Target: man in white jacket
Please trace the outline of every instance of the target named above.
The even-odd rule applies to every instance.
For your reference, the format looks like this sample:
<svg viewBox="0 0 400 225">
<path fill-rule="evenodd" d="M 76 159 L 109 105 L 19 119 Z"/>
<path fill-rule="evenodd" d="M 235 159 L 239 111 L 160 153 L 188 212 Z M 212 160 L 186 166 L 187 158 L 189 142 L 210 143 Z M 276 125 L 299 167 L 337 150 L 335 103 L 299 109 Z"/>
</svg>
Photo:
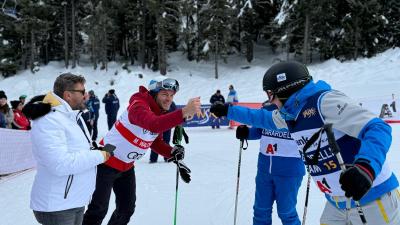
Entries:
<svg viewBox="0 0 400 225">
<path fill-rule="evenodd" d="M 84 77 L 67 73 L 59 76 L 55 81 L 53 91 L 44 96 L 38 96 L 31 100 L 25 107 L 24 112 L 33 121 L 31 135 L 33 155 L 37 163 L 37 173 L 32 188 L 30 205 L 38 222 L 44 225 L 81 225 L 83 216 L 84 208 L 89 202 L 95 187 L 96 175 L 96 166 L 107 160 L 112 152 L 105 149 L 101 150 L 91 151 L 90 135 L 80 115 L 80 111 L 84 106 L 86 92 L 84 87 L 85 81 Z"/>
</svg>

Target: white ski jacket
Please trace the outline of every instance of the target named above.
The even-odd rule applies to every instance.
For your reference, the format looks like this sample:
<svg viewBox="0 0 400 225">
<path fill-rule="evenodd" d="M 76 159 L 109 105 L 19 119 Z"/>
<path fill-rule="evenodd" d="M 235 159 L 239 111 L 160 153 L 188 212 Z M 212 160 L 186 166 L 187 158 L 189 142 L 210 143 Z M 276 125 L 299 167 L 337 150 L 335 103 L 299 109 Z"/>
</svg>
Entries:
<svg viewBox="0 0 400 225">
<path fill-rule="evenodd" d="M 96 175 L 96 165 L 100 164 L 104 161 L 104 157 L 100 151 L 90 150 L 90 144 L 84 133 L 77 123 L 78 118 L 81 120 L 87 135 L 90 139 L 86 126 L 77 110 L 72 110 L 68 103 L 53 93 L 48 93 L 43 102 L 50 102 L 53 108 L 49 113 L 33 121 L 31 133 L 32 147 L 34 157 L 37 163 L 37 172 L 32 186 L 30 207 L 35 211 L 48 212 L 64 210 L 84 206 L 88 204 L 95 187 Z"/>
</svg>

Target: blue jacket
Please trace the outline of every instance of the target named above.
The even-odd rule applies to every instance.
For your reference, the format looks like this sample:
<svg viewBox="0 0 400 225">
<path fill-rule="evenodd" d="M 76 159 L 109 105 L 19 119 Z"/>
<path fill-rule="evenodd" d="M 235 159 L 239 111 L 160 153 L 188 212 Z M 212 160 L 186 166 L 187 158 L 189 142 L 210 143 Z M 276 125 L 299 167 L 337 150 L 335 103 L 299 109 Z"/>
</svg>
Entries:
<svg viewBox="0 0 400 225">
<path fill-rule="evenodd" d="M 5 115 L 4 117 L 3 113 L 0 112 L 0 128 L 6 128 L 6 124 Z"/>
<path fill-rule="evenodd" d="M 100 102 L 97 96 L 91 96 L 87 102 L 86 103 L 86 104 L 88 108 L 91 113 L 91 119 L 95 119 L 99 116 Z"/>
<path fill-rule="evenodd" d="M 366 204 L 378 198 L 382 195 L 394 189 L 398 186 L 398 181 L 386 162 L 386 155 L 389 149 L 391 142 L 391 127 L 383 121 L 370 112 L 362 108 L 351 100 L 341 92 L 331 89 L 329 85 L 323 81 L 319 81 L 315 84 L 313 81 L 291 96 L 280 110 L 281 115 L 285 119 L 292 136 L 301 150 L 309 138 L 325 124 L 332 123 L 336 140 L 341 150 L 340 152 L 346 164 L 352 164 L 356 160 L 360 158 L 368 160 L 376 175 L 372 188 L 360 201 L 361 205 Z M 337 201 L 334 196 L 343 196 L 344 194 L 340 187 L 339 181 L 340 169 L 338 161 L 331 151 L 327 141 L 322 141 L 317 165 L 309 166 L 310 172 L 321 191 L 325 193 L 328 200 L 339 208 L 345 208 L 345 203 L 341 201 Z M 312 146 L 302 157 L 309 157 L 316 152 L 316 146 Z M 322 140 L 326 140 L 326 136 L 322 136 Z"/>
<path fill-rule="evenodd" d="M 280 115 L 276 107 L 268 110 L 266 109 L 252 109 L 240 106 L 230 106 L 228 112 L 227 118 L 236 121 L 253 126 L 249 131 L 249 140 L 261 139 L 260 144 L 260 153 L 268 157 L 270 159 L 265 161 L 265 168 L 269 168 L 269 173 L 273 175 L 284 176 L 303 176 L 305 173 L 305 169 L 299 153 L 296 144 L 291 137 L 287 128 L 278 128 L 274 121 L 274 117 L 280 117 Z M 281 117 L 281 125 L 286 126 Z"/>
<path fill-rule="evenodd" d="M 105 103 L 105 111 L 108 116 L 117 116 L 118 111 L 120 106 L 118 97 L 115 94 L 108 96 L 106 94 L 102 100 L 103 103 Z"/>
<path fill-rule="evenodd" d="M 236 90 L 232 89 L 233 90 L 230 90 L 228 94 L 227 101 L 228 103 L 237 102 L 238 102 L 238 98 Z"/>
</svg>

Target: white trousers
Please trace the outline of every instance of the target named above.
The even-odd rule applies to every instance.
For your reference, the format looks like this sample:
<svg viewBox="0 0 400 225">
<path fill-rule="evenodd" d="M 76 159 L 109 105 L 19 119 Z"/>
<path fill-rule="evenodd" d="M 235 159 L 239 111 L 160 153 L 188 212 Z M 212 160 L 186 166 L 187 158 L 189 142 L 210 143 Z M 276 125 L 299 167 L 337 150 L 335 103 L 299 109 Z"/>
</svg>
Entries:
<svg viewBox="0 0 400 225">
<path fill-rule="evenodd" d="M 368 225 L 400 225 L 400 191 L 396 189 L 392 191 L 385 194 L 376 200 L 366 205 L 362 206 L 363 211 Z M 323 225 L 363 225 L 363 224 L 358 213 L 357 208 L 352 208 L 349 210 L 336 208 L 335 206 L 328 202 L 327 202 L 325 206 L 324 210 L 320 219 L 320 224 Z"/>
</svg>

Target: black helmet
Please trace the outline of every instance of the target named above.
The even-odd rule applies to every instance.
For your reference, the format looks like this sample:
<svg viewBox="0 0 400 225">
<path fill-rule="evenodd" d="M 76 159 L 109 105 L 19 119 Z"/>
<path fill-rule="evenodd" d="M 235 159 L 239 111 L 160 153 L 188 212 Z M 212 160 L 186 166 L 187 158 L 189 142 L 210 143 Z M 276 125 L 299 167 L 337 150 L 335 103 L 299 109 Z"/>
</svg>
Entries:
<svg viewBox="0 0 400 225">
<path fill-rule="evenodd" d="M 303 64 L 297 62 L 291 61 L 293 62 L 281 62 L 274 65 L 267 70 L 263 78 L 263 91 L 272 91 L 272 94 L 276 95 L 281 99 L 285 99 L 289 98 L 292 94 L 306 85 L 312 78 L 309 74 L 307 67 Z"/>
</svg>

